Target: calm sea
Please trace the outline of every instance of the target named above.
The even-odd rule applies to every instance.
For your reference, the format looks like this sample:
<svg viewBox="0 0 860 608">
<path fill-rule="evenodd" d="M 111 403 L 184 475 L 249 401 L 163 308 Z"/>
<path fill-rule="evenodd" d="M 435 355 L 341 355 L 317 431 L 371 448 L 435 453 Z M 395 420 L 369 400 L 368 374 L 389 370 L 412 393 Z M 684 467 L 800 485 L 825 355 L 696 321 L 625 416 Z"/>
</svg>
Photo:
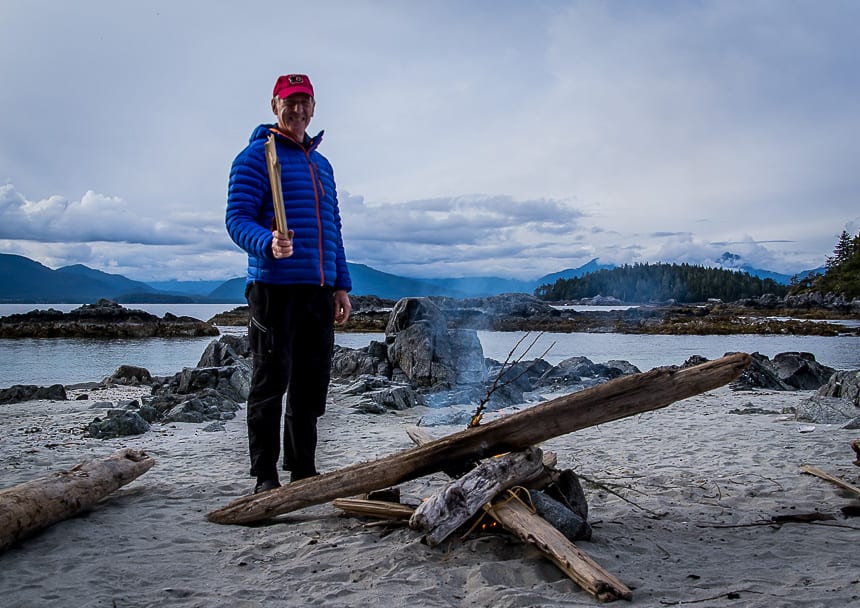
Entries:
<svg viewBox="0 0 860 608">
<path fill-rule="evenodd" d="M 860 369 L 860 336 L 827 337 L 774 335 L 770 336 L 658 336 L 618 334 L 554 333 L 526 335 L 522 332 L 478 332 L 486 356 L 502 361 L 513 351 L 513 358 L 520 356 L 525 359 L 541 357 L 554 364 L 573 356 L 585 356 L 597 363 L 617 359 L 629 361 L 643 371 L 662 365 L 680 364 L 693 355 L 701 355 L 709 359 L 717 358 L 728 352 L 757 352 L 772 357 L 779 352 L 804 351 L 814 353 L 819 362 L 838 369 Z M 36 339 L 0 340 L 0 389 L 17 384 L 49 385 L 54 383 L 69 384 L 101 380 L 123 364 L 145 367 L 154 375 L 169 375 L 196 365 L 212 337 L 182 339 L 96 340 L 68 339 Z M 207 320 L 218 313 L 235 308 L 237 304 L 141 304 L 127 306 L 162 316 L 167 312 Z M 337 333 L 336 343 L 353 349 L 365 346 L 371 341 L 384 339 L 381 333 Z M 0 316 L 42 308 L 52 308 L 65 312 L 78 308 L 77 304 L 25 305 L 0 305 Z M 224 327 L 221 333 L 243 333 L 245 328 Z"/>
</svg>

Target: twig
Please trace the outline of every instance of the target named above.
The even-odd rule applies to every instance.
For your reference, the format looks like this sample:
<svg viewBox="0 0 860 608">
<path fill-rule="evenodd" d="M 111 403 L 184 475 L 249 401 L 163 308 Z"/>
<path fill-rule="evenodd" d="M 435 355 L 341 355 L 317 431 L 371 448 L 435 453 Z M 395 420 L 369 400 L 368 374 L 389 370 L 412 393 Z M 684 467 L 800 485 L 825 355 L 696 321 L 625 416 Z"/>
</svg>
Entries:
<svg viewBox="0 0 860 608">
<path fill-rule="evenodd" d="M 508 354 L 505 360 L 501 366 L 490 388 L 480 402 L 471 418 L 467 428 L 473 428 L 479 426 L 481 421 L 484 410 L 492 395 L 495 391 L 516 381 L 524 375 L 533 367 L 534 363 L 526 368 L 519 374 L 499 384 L 502 376 L 516 364 L 522 361 L 523 357 L 528 354 L 545 332 L 540 332 L 526 349 L 515 359 L 511 363 L 511 359 L 522 343 L 530 334 L 527 331 L 517 342 Z M 555 345 L 554 341 L 544 352 L 538 359 L 542 359 Z"/>
<path fill-rule="evenodd" d="M 668 601 L 662 600 L 659 602 L 663 605 L 672 606 L 680 606 L 689 604 L 693 604 L 710 601 L 722 598 L 735 600 L 740 598 L 740 593 L 754 593 L 761 594 L 763 593 L 749 589 L 742 589 L 740 590 L 724 592 L 714 596 L 693 600 Z"/>
<path fill-rule="evenodd" d="M 612 494 L 631 505 L 650 514 L 659 520 L 664 517 L 667 513 L 659 513 L 642 506 L 631 500 L 625 497 L 607 485 L 589 478 L 577 472 L 578 476 L 591 484 Z M 619 486 L 632 491 L 634 490 L 627 486 Z M 644 492 L 639 492 L 642 493 L 647 496 Z"/>
</svg>

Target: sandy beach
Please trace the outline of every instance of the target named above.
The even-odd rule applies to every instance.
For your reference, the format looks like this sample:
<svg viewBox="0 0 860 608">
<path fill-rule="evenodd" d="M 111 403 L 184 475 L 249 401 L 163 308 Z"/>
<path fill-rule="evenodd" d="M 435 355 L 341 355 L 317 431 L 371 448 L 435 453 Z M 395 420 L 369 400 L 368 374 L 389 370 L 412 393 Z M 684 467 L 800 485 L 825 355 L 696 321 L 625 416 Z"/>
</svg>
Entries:
<svg viewBox="0 0 860 608">
<path fill-rule="evenodd" d="M 209 607 L 389 606 L 516 607 L 593 606 L 599 603 L 570 580 L 537 550 L 504 532 L 478 533 L 431 548 L 410 528 L 346 515 L 328 503 L 295 512 L 270 525 L 247 527 L 210 524 L 205 515 L 251 490 L 243 410 L 221 430 L 205 432 L 206 424 L 157 424 L 145 435 L 112 440 L 85 438 L 82 428 L 103 410 L 91 409 L 94 402 L 133 397 L 148 389 L 116 388 L 89 392 L 88 400 L 50 401 L 36 401 L 0 406 L 0 489 L 12 486 L 127 447 L 147 451 L 157 462 L 151 470 L 109 496 L 92 511 L 54 525 L 0 553 L 0 604 L 7 607 Z M 809 392 L 734 391 L 724 387 L 661 409 L 554 439 L 541 447 L 558 453 L 559 468 L 570 468 L 584 477 L 594 538 L 576 544 L 633 590 L 633 606 L 860 606 L 860 520 L 844 516 L 840 508 L 860 502 L 833 484 L 801 472 L 801 464 L 812 464 L 856 486 L 860 479 L 850 444 L 859 432 L 799 422 L 780 412 L 809 396 Z M 429 410 L 422 408 L 381 415 L 355 413 L 334 390 L 320 426 L 319 468 L 328 471 L 411 447 L 405 430 Z M 400 486 L 404 501 L 418 502 L 447 481 L 439 473 Z M 775 522 L 773 518 L 812 513 L 831 515 L 832 519 L 807 523 Z M 738 414 L 730 411 L 756 407 L 774 413 Z M 461 429 L 452 427 L 433 427 L 437 437 Z"/>
</svg>

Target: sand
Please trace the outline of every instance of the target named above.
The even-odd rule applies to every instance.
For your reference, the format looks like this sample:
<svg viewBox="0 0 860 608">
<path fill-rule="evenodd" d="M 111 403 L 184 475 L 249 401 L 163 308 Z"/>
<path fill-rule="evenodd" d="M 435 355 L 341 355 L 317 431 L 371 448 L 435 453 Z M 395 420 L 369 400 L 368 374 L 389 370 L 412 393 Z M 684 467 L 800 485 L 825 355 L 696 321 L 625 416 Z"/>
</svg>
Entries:
<svg viewBox="0 0 860 608">
<path fill-rule="evenodd" d="M 246 527 L 207 523 L 205 514 L 250 491 L 243 410 L 220 431 L 204 432 L 205 424 L 156 425 L 145 435 L 113 440 L 85 438 L 81 428 L 101 412 L 90 408 L 93 402 L 135 396 L 140 388 L 91 392 L 89 400 L 39 401 L 0 406 L 0 489 L 130 447 L 148 452 L 157 462 L 149 472 L 109 496 L 89 513 L 60 522 L 0 553 L 0 606 L 139 607 L 435 606 L 478 607 L 594 606 L 599 603 L 565 576 L 538 551 L 502 531 L 473 535 L 430 549 L 416 531 L 348 515 L 327 504 L 298 511 L 271 525 Z M 660 409 L 555 439 L 542 446 L 557 453 L 561 468 L 570 468 L 599 485 L 585 484 L 594 532 L 592 540 L 577 545 L 633 590 L 632 606 L 860 606 L 860 520 L 844 516 L 840 508 L 857 502 L 846 491 L 800 471 L 801 464 L 812 464 L 857 486 L 860 476 L 850 444 L 859 432 L 797 422 L 782 413 L 738 415 L 729 410 L 755 407 L 778 412 L 809 396 L 809 392 L 732 391 L 725 387 Z M 358 414 L 334 391 L 320 426 L 319 465 L 324 472 L 412 447 L 404 429 L 428 411 L 424 408 L 382 415 Z M 405 500 L 419 500 L 446 482 L 441 473 L 400 486 Z M 773 523 L 772 517 L 810 513 L 830 514 L 834 519 L 809 523 Z M 461 429 L 437 426 L 431 431 L 439 436 Z"/>
</svg>

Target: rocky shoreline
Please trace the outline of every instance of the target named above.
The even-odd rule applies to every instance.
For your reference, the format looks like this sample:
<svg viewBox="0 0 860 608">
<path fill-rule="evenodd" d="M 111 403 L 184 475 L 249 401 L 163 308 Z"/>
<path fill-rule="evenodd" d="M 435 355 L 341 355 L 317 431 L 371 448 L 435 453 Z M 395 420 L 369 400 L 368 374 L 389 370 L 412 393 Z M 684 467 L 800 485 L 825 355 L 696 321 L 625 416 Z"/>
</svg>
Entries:
<svg viewBox="0 0 860 608">
<path fill-rule="evenodd" d="M 103 299 L 93 304 L 86 304 L 67 313 L 52 309 L 32 311 L 0 317 L 0 338 L 124 338 L 175 337 L 182 338 L 220 335 L 215 325 L 194 318 L 167 313 L 161 318 L 141 310 L 129 309 L 109 300 Z"/>
<path fill-rule="evenodd" d="M 547 394 L 572 393 L 640 370 L 626 361 L 594 362 L 585 357 L 572 357 L 554 366 L 542 359 L 501 361 L 485 358 L 475 330 L 451 326 L 448 311 L 429 298 L 407 298 L 397 302 L 387 316 L 384 342 L 374 341 L 359 350 L 336 346 L 332 366 L 332 390 L 340 404 L 358 413 L 379 414 L 422 406 L 432 408 L 421 420 L 422 425 L 466 425 L 476 411 L 490 412 L 542 402 Z M 115 386 L 149 387 L 149 394 L 119 403 L 97 402 L 104 414 L 94 419 L 85 430 L 91 437 L 106 438 L 144 433 L 154 424 L 208 422 L 207 430 L 220 430 L 246 402 L 250 386 L 251 356 L 247 335 L 224 335 L 209 344 L 196 366 L 165 377 L 153 377 L 144 367 L 122 366 L 100 382 L 72 387 L 78 398 L 88 398 L 87 389 L 96 392 Z M 779 391 L 818 390 L 796 414 L 800 420 L 845 424 L 847 428 L 860 428 L 860 371 L 838 371 L 819 364 L 811 353 L 779 353 L 772 359 L 754 352 L 752 365 L 731 385 L 734 390 L 764 389 Z M 0 405 L 35 399 L 67 400 L 65 386 L 42 387 L 17 385 L 0 391 Z M 702 357 L 691 357 L 682 367 L 706 362 Z"/>
<path fill-rule="evenodd" d="M 671 303 L 649 304 L 622 309 L 610 306 L 624 304 L 610 298 L 597 298 L 574 302 L 548 303 L 526 294 L 506 294 L 498 296 L 462 299 L 427 297 L 444 312 L 449 328 L 501 331 L 528 331 L 684 335 L 775 334 L 834 336 L 843 335 L 860 335 L 860 323 L 852 327 L 835 321 L 842 320 L 860 322 L 860 300 L 847 302 L 838 298 L 793 297 L 781 298 L 769 296 L 730 303 L 715 301 L 692 305 Z M 359 296 L 353 299 L 354 310 L 347 325 L 338 330 L 346 332 L 385 332 L 390 312 L 397 302 Z M 247 324 L 248 306 L 241 306 L 210 318 L 210 323 L 220 326 L 242 326 Z M 564 306 L 576 304 L 606 306 L 606 310 L 575 311 Z"/>
</svg>

